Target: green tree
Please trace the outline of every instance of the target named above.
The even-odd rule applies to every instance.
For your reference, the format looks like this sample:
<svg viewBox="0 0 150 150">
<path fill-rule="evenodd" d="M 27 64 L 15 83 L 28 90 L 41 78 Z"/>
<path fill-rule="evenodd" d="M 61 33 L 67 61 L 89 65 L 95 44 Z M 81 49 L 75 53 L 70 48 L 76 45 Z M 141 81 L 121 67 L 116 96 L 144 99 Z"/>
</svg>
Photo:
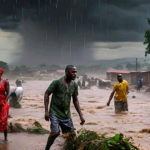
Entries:
<svg viewBox="0 0 150 150">
<path fill-rule="evenodd" d="M 12 74 L 19 75 L 20 73 L 20 71 L 19 67 L 16 66 L 12 72 L 14 73 Z"/>
<path fill-rule="evenodd" d="M 133 69 L 133 65 L 131 63 L 127 63 L 126 67 L 128 70 L 132 70 Z"/>
<path fill-rule="evenodd" d="M 29 68 L 24 65 L 20 66 L 16 66 L 13 71 L 14 74 L 19 75 L 20 73 L 25 74 L 29 72 L 30 68 Z"/>
<path fill-rule="evenodd" d="M 7 74 L 8 72 L 9 74 L 9 68 L 7 63 L 2 61 L 0 61 L 0 67 L 5 71 L 3 72 Z"/>
<path fill-rule="evenodd" d="M 145 34 L 144 39 L 145 37 L 144 45 L 147 45 L 145 52 L 145 56 L 147 56 L 147 54 L 150 54 L 150 29 L 147 29 L 145 32 Z M 148 23 L 150 26 L 150 18 L 147 18 Z"/>
<path fill-rule="evenodd" d="M 119 64 L 113 68 L 118 69 L 122 70 L 123 68 L 123 66 Z"/>
<path fill-rule="evenodd" d="M 126 68 L 129 70 L 135 70 L 136 68 L 136 64 L 127 63 Z M 140 69 L 141 67 L 141 66 L 138 62 L 137 64 L 137 69 Z"/>
</svg>

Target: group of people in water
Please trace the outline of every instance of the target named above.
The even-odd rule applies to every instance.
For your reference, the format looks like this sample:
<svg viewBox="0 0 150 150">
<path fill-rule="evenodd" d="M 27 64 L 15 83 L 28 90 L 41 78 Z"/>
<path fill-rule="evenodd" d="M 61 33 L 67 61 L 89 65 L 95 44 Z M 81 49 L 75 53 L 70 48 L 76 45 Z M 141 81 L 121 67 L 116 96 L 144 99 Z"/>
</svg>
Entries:
<svg viewBox="0 0 150 150">
<path fill-rule="evenodd" d="M 96 87 L 101 88 L 110 87 L 110 81 L 109 80 L 105 81 L 107 80 L 104 81 L 104 79 L 102 80 L 101 80 L 97 78 L 91 77 L 92 78 L 88 77 L 89 78 L 85 77 L 85 74 L 84 76 L 78 79 L 77 83 L 80 89 L 89 89 L 94 86 L 98 86 Z"/>
<path fill-rule="evenodd" d="M 74 128 L 71 116 L 70 109 L 70 104 L 71 98 L 73 99 L 73 103 L 75 108 L 79 115 L 80 120 L 81 120 L 80 124 L 82 125 L 86 122 L 85 121 L 84 117 L 81 111 L 78 99 L 78 84 L 74 81 L 76 78 L 77 73 L 77 69 L 76 67 L 72 65 L 68 65 L 65 70 L 65 76 L 55 80 L 51 83 L 45 92 L 44 96 L 45 114 L 45 120 L 51 122 L 50 127 L 51 131 L 46 144 L 45 150 L 50 150 L 51 147 L 57 137 L 59 136 L 60 132 L 60 128 L 65 138 L 75 135 Z M 128 108 L 127 95 L 129 91 L 129 86 L 127 81 L 122 79 L 124 78 L 121 76 L 123 75 L 119 74 L 117 76 L 118 82 L 115 84 L 112 92 L 107 103 L 107 106 L 109 106 L 112 99 L 115 93 L 115 113 L 119 113 L 123 111 L 128 111 Z M 52 96 L 49 109 L 48 110 L 49 101 L 49 97 L 52 93 Z"/>
<path fill-rule="evenodd" d="M 51 147 L 57 137 L 59 136 L 60 132 L 60 127 L 63 134 L 67 139 L 70 135 L 72 136 L 76 135 L 75 134 L 73 123 L 71 116 L 70 107 L 71 98 L 72 98 L 74 106 L 79 115 L 80 120 L 81 120 L 80 124 L 82 125 L 86 122 L 85 121 L 83 114 L 81 111 L 78 98 L 78 85 L 75 81 L 75 80 L 77 76 L 77 69 L 76 67 L 72 65 L 68 65 L 65 69 L 65 76 L 61 77 L 61 78 L 53 80 L 45 92 L 44 96 L 45 118 L 46 121 L 50 121 L 50 131 L 51 131 L 46 144 L 45 150 L 50 150 Z M 16 80 L 16 84 L 19 88 L 17 89 L 10 94 L 9 81 L 6 79 L 2 78 L 3 73 L 3 69 L 1 67 L 0 70 L 0 131 L 4 131 L 4 136 L 6 141 L 7 139 L 7 121 L 9 110 L 9 105 L 8 101 L 9 97 L 13 97 L 16 90 L 15 94 L 19 93 L 20 90 L 22 86 L 20 82 Z M 122 75 L 118 73 L 117 78 L 118 82 L 114 85 L 113 90 L 111 93 L 107 103 L 107 106 L 109 106 L 111 101 L 114 95 L 114 99 L 115 113 L 119 113 L 123 111 L 128 111 L 128 108 L 127 95 L 129 92 L 129 86 L 127 81 L 123 79 Z M 49 96 L 52 95 L 50 105 L 49 104 Z M 20 96 L 18 96 L 18 101 L 19 101 L 23 98 Z"/>
</svg>

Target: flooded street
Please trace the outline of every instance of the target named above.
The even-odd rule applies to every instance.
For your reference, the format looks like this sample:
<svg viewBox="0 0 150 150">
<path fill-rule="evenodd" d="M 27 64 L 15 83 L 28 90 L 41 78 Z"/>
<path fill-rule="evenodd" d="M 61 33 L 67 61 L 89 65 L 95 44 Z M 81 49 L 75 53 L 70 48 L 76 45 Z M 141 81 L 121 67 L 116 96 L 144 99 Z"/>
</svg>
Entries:
<svg viewBox="0 0 150 150">
<path fill-rule="evenodd" d="M 143 129 L 147 129 L 150 128 L 150 93 L 131 91 L 128 97 L 129 110 L 128 114 L 124 114 L 116 115 L 114 112 L 114 104 L 113 99 L 109 107 L 106 104 L 109 98 L 110 92 L 111 94 L 111 89 L 99 89 L 96 87 L 92 87 L 92 89 L 83 90 L 79 90 L 79 99 L 82 111 L 84 115 L 86 122 L 84 126 L 80 126 L 80 120 L 77 113 L 72 104 L 71 107 L 72 116 L 74 123 L 74 125 L 77 130 L 84 128 L 96 131 L 100 133 L 106 133 L 110 136 L 112 136 L 116 133 L 123 133 L 127 137 L 132 137 L 132 141 L 133 141 L 135 145 L 140 147 L 140 150 L 150 150 L 149 142 L 150 140 L 150 133 L 143 133 L 139 132 Z M 28 82 L 23 84 L 24 92 L 23 100 L 21 101 L 22 109 L 16 109 L 10 108 L 10 115 L 13 117 L 9 119 L 9 122 L 16 123 L 16 122 L 22 124 L 23 127 L 26 128 L 31 126 L 35 120 L 40 122 L 44 128 L 49 129 L 49 122 L 44 121 L 44 104 L 43 99 L 45 90 L 46 90 L 50 83 L 50 81 L 26 81 Z M 4 144 L 3 139 L 3 135 L 4 134 L 0 133 L 0 150 L 44 150 L 45 145 L 47 140 L 48 134 L 41 135 L 29 134 L 26 133 L 8 134 L 8 138 L 9 142 Z M 54 144 L 51 150 L 61 150 L 60 146 L 65 142 L 63 141 L 61 135 Z M 10 81 L 10 85 L 14 85 L 15 81 Z M 132 97 L 135 96 L 135 98 Z"/>
</svg>

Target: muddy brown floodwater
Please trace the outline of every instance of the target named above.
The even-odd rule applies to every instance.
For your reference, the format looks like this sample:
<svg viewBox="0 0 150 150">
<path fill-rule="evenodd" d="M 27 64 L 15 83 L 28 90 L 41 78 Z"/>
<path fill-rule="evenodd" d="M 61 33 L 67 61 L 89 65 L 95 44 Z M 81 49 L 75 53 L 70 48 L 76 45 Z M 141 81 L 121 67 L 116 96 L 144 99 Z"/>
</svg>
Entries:
<svg viewBox="0 0 150 150">
<path fill-rule="evenodd" d="M 132 141 L 133 141 L 135 145 L 140 147 L 140 150 L 150 150 L 150 133 L 141 133 L 140 131 L 143 129 L 150 129 L 150 93 L 142 91 L 138 93 L 132 89 L 128 97 L 129 109 L 128 114 L 115 115 L 114 110 L 114 104 L 113 99 L 109 107 L 105 106 L 111 92 L 111 89 L 98 89 L 96 86 L 91 89 L 85 90 L 79 90 L 79 99 L 82 111 L 84 115 L 86 122 L 84 126 L 80 126 L 80 120 L 77 113 L 72 104 L 71 107 L 72 116 L 74 123 L 74 125 L 77 130 L 84 128 L 96 131 L 100 133 L 106 133 L 110 136 L 112 136 L 116 133 L 123 133 L 127 137 L 132 137 Z M 24 128 L 30 127 L 35 120 L 39 121 L 43 127 L 49 130 L 49 122 L 44 121 L 44 108 L 43 99 L 44 93 L 47 88 L 52 81 L 28 81 L 23 84 L 24 92 L 23 100 L 21 101 L 22 109 L 16 109 L 10 108 L 10 114 L 13 118 L 8 119 L 9 122 L 16 122 L 22 124 Z M 3 142 L 3 135 L 4 134 L 0 133 L 0 150 L 44 150 L 45 145 L 49 134 L 39 135 L 23 133 L 18 133 L 8 134 L 8 143 Z M 63 146 L 64 141 L 61 135 L 55 142 L 51 150 L 61 150 L 62 144 Z M 15 85 L 15 81 L 10 81 L 10 85 Z M 131 97 L 136 96 L 135 99 Z"/>
</svg>

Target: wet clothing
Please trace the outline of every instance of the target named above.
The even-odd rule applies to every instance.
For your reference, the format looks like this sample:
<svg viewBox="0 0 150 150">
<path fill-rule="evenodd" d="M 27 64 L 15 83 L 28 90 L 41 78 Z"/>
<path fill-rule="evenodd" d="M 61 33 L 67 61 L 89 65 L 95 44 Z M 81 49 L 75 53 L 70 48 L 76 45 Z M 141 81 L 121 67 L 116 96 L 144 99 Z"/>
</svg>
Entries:
<svg viewBox="0 0 150 150">
<path fill-rule="evenodd" d="M 8 102 L 4 103 L 4 102 L 6 98 L 6 94 L 5 91 L 6 93 L 5 86 L 7 80 L 6 79 L 2 79 L 2 81 L 0 85 L 0 131 L 4 131 L 7 130 L 7 122 L 9 110 L 9 103 Z"/>
<path fill-rule="evenodd" d="M 70 108 L 70 104 L 71 98 L 73 95 L 78 95 L 78 87 L 77 83 L 76 83 L 73 81 L 72 80 L 70 84 L 67 88 L 66 85 L 64 83 L 64 79 L 63 77 L 59 79 L 53 81 L 48 88 L 48 90 L 52 92 L 53 93 L 52 95 L 50 107 L 49 111 L 50 115 L 53 115 L 60 119 L 64 120 L 67 119 L 71 118 Z"/>
<path fill-rule="evenodd" d="M 139 91 L 142 87 L 142 82 L 143 82 L 142 78 L 139 78 L 137 82 L 138 84 L 138 89 Z"/>
<path fill-rule="evenodd" d="M 6 93 L 5 89 L 6 79 L 2 79 L 0 85 L 0 105 L 2 105 L 3 104 L 5 99 L 6 99 L 6 95 L 5 91 Z"/>
<path fill-rule="evenodd" d="M 122 111 L 128 111 L 128 103 L 126 102 L 121 101 L 119 102 L 114 102 L 115 104 L 115 113 L 118 113 Z"/>
<path fill-rule="evenodd" d="M 122 83 L 117 82 L 114 86 L 113 91 L 116 91 L 114 99 L 115 99 L 115 102 L 127 102 L 127 94 L 129 87 L 128 82 L 125 80 L 124 79 Z"/>
<path fill-rule="evenodd" d="M 60 125 L 63 134 L 66 133 L 70 132 L 74 132 L 74 128 L 73 123 L 71 118 L 67 119 L 63 119 L 63 120 L 56 117 L 57 116 L 51 115 L 50 116 L 51 126 L 50 126 L 52 134 L 53 133 L 58 133 L 60 131 L 59 127 Z"/>
<path fill-rule="evenodd" d="M 21 87 L 18 87 L 11 89 L 10 97 L 17 99 L 17 102 L 20 102 L 22 100 L 23 94 L 23 88 Z"/>
<path fill-rule="evenodd" d="M 5 103 L 4 104 L 0 106 L 0 131 L 4 131 L 7 130 L 7 123 L 9 111 L 9 103 L 7 102 Z"/>
<path fill-rule="evenodd" d="M 0 74 L 2 75 L 4 71 L 2 70 L 4 69 L 0 68 Z"/>
</svg>

